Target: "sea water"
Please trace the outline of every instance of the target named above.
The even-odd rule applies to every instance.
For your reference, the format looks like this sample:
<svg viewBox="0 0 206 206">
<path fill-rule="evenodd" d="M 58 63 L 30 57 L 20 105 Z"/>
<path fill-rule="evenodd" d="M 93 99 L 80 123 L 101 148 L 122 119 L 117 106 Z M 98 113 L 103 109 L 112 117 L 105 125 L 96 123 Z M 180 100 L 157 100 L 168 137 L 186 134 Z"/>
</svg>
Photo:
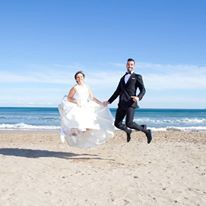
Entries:
<svg viewBox="0 0 206 206">
<path fill-rule="evenodd" d="M 165 130 L 169 129 L 192 130 L 206 130 L 206 109 L 136 109 L 134 119 L 138 124 L 145 124 L 153 130 Z M 60 116 L 57 108 L 48 108 L 44 107 L 40 108 L 30 107 L 0 107 L 0 129 L 2 130 L 25 129 L 23 130 L 36 129 L 60 129 Z M 114 118 L 115 116 L 116 108 L 109 108 Z"/>
</svg>

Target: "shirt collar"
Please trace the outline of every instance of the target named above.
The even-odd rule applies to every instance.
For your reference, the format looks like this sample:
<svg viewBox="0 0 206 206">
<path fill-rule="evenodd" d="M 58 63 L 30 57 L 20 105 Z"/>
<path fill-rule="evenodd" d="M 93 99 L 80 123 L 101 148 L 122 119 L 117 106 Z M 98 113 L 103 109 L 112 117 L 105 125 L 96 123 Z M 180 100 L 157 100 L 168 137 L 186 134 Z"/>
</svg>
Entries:
<svg viewBox="0 0 206 206">
<path fill-rule="evenodd" d="M 131 73 L 129 73 L 127 70 L 126 74 L 131 74 L 135 73 L 134 72 L 132 69 Z"/>
</svg>

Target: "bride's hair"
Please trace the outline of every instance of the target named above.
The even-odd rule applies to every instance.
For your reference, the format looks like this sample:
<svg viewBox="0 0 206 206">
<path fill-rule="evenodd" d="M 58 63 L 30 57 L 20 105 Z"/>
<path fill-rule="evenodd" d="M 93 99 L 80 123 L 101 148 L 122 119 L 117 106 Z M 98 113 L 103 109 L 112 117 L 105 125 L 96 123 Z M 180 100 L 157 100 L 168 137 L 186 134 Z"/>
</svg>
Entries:
<svg viewBox="0 0 206 206">
<path fill-rule="evenodd" d="M 77 74 L 74 75 L 75 81 L 78 74 L 82 74 L 85 79 L 85 73 L 84 75 L 83 71 L 79 71 L 75 73 Z"/>
</svg>

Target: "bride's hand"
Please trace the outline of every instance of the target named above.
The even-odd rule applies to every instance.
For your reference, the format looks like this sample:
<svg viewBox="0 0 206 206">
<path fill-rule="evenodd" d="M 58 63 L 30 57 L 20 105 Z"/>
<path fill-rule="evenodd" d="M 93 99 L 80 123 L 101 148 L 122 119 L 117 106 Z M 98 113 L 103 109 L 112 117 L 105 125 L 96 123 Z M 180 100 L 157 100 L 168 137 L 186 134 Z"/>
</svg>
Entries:
<svg viewBox="0 0 206 206">
<path fill-rule="evenodd" d="M 103 106 L 104 106 L 103 103 L 104 102 L 98 101 L 99 102 L 95 101 L 98 105 Z"/>
<path fill-rule="evenodd" d="M 80 100 L 76 100 L 76 104 L 80 107 L 81 107 L 81 101 Z"/>
<path fill-rule="evenodd" d="M 102 102 L 99 104 L 104 107 L 104 103 Z"/>
<path fill-rule="evenodd" d="M 108 101 L 105 101 L 102 103 L 104 107 L 107 107 L 108 105 Z"/>
</svg>

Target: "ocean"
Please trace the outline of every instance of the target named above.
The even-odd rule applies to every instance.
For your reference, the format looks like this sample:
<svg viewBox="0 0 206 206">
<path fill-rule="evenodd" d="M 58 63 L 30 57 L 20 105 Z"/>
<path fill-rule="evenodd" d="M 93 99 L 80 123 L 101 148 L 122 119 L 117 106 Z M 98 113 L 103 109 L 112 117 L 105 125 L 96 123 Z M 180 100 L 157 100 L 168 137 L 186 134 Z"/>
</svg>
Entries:
<svg viewBox="0 0 206 206">
<path fill-rule="evenodd" d="M 166 130 L 170 129 L 191 130 L 202 130 L 206 131 L 206 109 L 137 109 L 135 113 L 135 121 L 139 124 L 147 124 L 147 126 L 153 130 Z M 45 108 L 23 107 L 0 107 L 0 130 L 20 130 L 59 129 L 60 127 L 60 118 L 59 113 L 57 108 Z M 115 117 L 116 108 L 111 108 L 110 110 L 113 116 Z"/>
</svg>

